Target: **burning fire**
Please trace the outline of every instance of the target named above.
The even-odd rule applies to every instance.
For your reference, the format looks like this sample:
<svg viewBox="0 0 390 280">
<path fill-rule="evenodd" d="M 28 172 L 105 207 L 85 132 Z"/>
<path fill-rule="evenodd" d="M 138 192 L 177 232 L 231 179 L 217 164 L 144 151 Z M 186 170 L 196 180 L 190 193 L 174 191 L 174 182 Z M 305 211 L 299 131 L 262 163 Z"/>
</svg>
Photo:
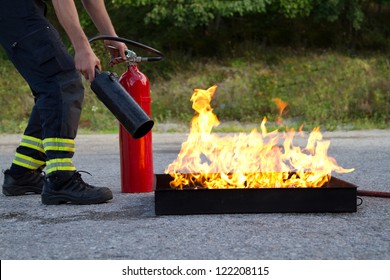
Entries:
<svg viewBox="0 0 390 280">
<path fill-rule="evenodd" d="M 316 188 L 324 186 L 330 179 L 332 171 L 340 173 L 351 172 L 355 169 L 345 169 L 339 166 L 334 158 L 326 156 L 330 142 L 323 140 L 319 128 L 315 128 L 309 135 L 306 147 L 302 149 L 292 143 L 296 132 L 292 128 L 282 134 L 277 131 L 268 132 L 265 125 L 266 121 L 265 116 L 260 126 L 261 133 L 254 129 L 249 133 L 241 133 L 234 135 L 220 136 L 212 132 L 213 127 L 219 126 L 219 121 L 210 104 L 217 86 L 213 86 L 206 90 L 195 89 L 191 99 L 193 103 L 193 108 L 197 113 L 192 120 L 190 133 L 187 140 L 183 143 L 177 159 L 168 166 L 165 172 L 171 175 L 174 179 L 170 184 L 173 188 L 181 188 L 191 185 L 200 186 L 208 188 L 289 188 L 293 187 Z M 279 99 L 275 99 L 281 114 L 288 104 Z"/>
<path fill-rule="evenodd" d="M 279 110 L 279 116 L 277 120 L 275 121 L 279 124 L 283 123 L 282 122 L 282 115 L 284 111 L 284 110 L 287 106 L 288 104 L 279 98 L 274 98 L 273 100 L 277 106 Z"/>
</svg>

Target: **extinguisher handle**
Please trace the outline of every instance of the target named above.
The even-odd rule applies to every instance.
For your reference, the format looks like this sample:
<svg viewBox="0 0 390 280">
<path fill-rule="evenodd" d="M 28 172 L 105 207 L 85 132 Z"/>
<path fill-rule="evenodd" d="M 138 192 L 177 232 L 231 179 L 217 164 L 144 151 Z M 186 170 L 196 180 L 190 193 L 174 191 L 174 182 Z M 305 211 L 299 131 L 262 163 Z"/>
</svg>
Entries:
<svg viewBox="0 0 390 280">
<path fill-rule="evenodd" d="M 137 47 L 154 54 L 158 55 L 159 56 L 149 57 L 144 57 L 143 56 L 142 61 L 154 62 L 163 60 L 164 56 L 160 51 L 148 46 L 138 42 L 128 39 L 120 37 L 105 35 L 99 35 L 89 39 L 89 43 L 92 43 L 93 41 L 100 40 L 110 40 L 117 41 L 130 45 Z"/>
<path fill-rule="evenodd" d="M 117 74 L 113 72 L 107 72 L 109 76 L 110 80 L 115 81 L 113 80 L 118 80 L 119 78 Z M 101 74 L 100 70 L 96 67 L 95 68 L 95 77 L 96 77 L 100 74 Z"/>
</svg>

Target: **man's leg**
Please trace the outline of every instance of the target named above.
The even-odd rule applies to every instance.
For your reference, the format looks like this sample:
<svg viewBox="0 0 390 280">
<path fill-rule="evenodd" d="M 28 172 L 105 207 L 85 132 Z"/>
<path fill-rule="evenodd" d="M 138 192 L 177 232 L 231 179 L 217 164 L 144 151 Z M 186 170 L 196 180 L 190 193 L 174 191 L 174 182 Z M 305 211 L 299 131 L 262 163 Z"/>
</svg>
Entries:
<svg viewBox="0 0 390 280">
<path fill-rule="evenodd" d="M 30 116 L 28 125 L 23 135 L 19 146 L 16 150 L 15 157 L 10 168 L 4 172 L 3 194 L 10 196 L 22 195 L 29 193 L 41 194 L 43 185 L 43 176 L 42 171 L 46 163 L 46 155 L 45 155 L 42 141 L 41 128 L 39 114 L 36 106 L 34 106 Z"/>
<path fill-rule="evenodd" d="M 107 188 L 99 188 L 88 185 L 81 178 L 72 162 L 74 151 L 74 140 L 77 133 L 84 93 L 80 73 L 76 71 L 73 59 L 67 51 L 62 42 L 58 33 L 38 11 L 19 19 L 14 18 L 12 26 L 23 27 L 24 35 L 20 35 L 16 41 L 10 40 L 4 44 L 5 38 L 12 38 L 16 32 L 10 31 L 2 34 L 2 44 L 10 47 L 6 50 L 14 64 L 32 88 L 36 98 L 34 110 L 39 115 L 41 131 L 41 141 L 46 158 L 46 170 L 47 174 L 42 194 L 42 203 L 47 204 L 72 203 L 81 204 L 87 204 L 104 202 L 112 198 L 112 192 Z M 20 167 L 27 168 L 21 164 L 22 160 L 15 160 L 14 164 Z M 15 157 L 22 159 L 24 155 Z M 38 140 L 36 145 L 41 147 Z M 35 140 L 27 137 L 26 140 Z M 32 19 L 26 21 L 26 17 Z M 32 163 L 29 167 L 33 169 Z M 40 162 L 35 162 L 37 166 Z"/>
</svg>

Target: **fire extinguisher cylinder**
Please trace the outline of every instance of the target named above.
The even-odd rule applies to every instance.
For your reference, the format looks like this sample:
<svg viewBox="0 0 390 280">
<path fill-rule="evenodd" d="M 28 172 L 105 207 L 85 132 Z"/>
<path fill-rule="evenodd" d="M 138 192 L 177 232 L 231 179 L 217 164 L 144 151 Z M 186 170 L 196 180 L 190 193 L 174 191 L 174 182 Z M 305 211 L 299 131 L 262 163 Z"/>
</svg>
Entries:
<svg viewBox="0 0 390 280">
<path fill-rule="evenodd" d="M 155 55 L 153 56 L 144 57 L 137 56 L 135 52 L 128 50 L 125 51 L 127 67 L 127 71 L 121 75 L 119 79 L 114 75 L 108 72 L 101 73 L 97 72 L 95 79 L 91 82 L 91 87 L 98 97 L 117 118 L 121 124 L 119 128 L 121 180 L 122 192 L 127 193 L 152 192 L 154 188 L 154 178 L 152 140 L 152 134 L 151 130 L 154 123 L 149 117 L 151 114 L 151 107 L 150 86 L 149 79 L 138 69 L 137 65 L 142 62 L 154 62 L 163 60 L 163 54 L 159 51 L 143 44 L 124 38 L 102 35 L 89 39 L 90 43 L 96 40 L 113 40 L 137 47 Z M 112 46 L 107 46 L 107 47 L 116 49 Z"/>
<path fill-rule="evenodd" d="M 123 87 L 119 82 L 116 74 L 108 72 L 101 72 L 96 69 L 96 74 L 94 79 L 91 83 L 91 88 L 98 98 L 111 112 L 135 140 L 144 136 L 152 129 L 154 122 L 148 115 Z"/>
</svg>

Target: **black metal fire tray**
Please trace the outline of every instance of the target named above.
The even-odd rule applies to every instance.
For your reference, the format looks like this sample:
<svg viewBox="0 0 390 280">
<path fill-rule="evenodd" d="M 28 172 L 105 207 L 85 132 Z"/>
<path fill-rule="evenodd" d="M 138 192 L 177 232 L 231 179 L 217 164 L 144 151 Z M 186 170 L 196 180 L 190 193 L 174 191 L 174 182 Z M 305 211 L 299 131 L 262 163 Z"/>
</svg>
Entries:
<svg viewBox="0 0 390 280">
<path fill-rule="evenodd" d="M 169 184 L 172 178 L 169 174 L 156 174 L 155 205 L 155 211 L 156 215 L 178 215 L 201 214 L 268 213 L 308 213 L 331 212 L 357 212 L 357 186 L 332 176 L 326 186 L 319 188 L 262 188 L 218 189 L 192 188 L 172 189 Z"/>
</svg>

